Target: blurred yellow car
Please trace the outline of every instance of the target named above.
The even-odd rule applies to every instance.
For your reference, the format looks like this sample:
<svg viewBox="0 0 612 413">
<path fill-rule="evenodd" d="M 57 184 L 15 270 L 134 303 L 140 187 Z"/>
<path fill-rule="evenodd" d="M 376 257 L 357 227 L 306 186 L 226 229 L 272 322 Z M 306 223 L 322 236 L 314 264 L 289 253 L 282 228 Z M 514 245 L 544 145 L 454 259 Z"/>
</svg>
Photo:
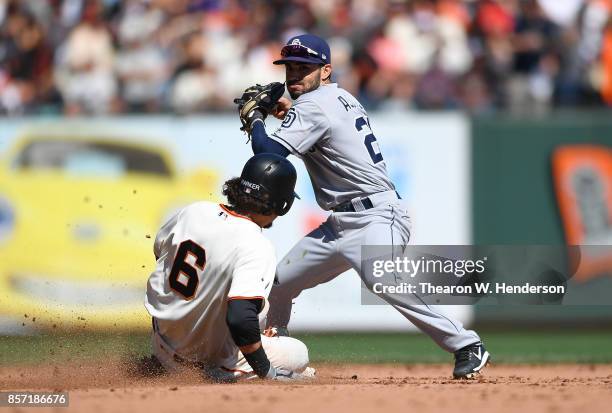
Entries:
<svg viewBox="0 0 612 413">
<path fill-rule="evenodd" d="M 62 137 L 30 134 L 19 139 L 0 164 L 0 317 L 18 321 L 26 328 L 65 328 L 121 329 L 150 328 L 150 321 L 143 306 L 147 278 L 155 263 L 152 248 L 157 229 L 180 207 L 196 200 L 216 198 L 218 178 L 212 170 L 198 170 L 188 176 L 179 175 L 169 152 L 161 146 L 99 137 Z"/>
</svg>

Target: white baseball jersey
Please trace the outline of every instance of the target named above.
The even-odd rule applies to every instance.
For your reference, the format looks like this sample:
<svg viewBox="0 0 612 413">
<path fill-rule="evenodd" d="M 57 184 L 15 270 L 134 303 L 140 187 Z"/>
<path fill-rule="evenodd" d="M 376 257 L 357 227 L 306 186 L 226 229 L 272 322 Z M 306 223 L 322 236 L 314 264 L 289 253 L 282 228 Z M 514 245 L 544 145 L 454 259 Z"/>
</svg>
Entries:
<svg viewBox="0 0 612 413">
<path fill-rule="evenodd" d="M 274 249 L 270 241 L 263 236 L 261 228 L 248 218 L 230 211 L 221 205 L 209 202 L 197 202 L 186 207 L 164 224 L 157 235 L 154 246 L 157 264 L 148 281 L 145 307 L 156 321 L 158 333 L 172 350 L 185 359 L 196 362 L 206 362 L 219 365 L 239 356 L 239 350 L 233 341 L 226 323 L 227 301 L 238 298 L 261 298 L 266 301 L 274 280 L 276 261 Z"/>
<path fill-rule="evenodd" d="M 386 170 L 386 166 L 374 135 L 371 130 L 367 114 L 361 104 L 349 93 L 335 84 L 326 84 L 297 98 L 285 117 L 280 128 L 273 133 L 270 137 L 284 146 L 293 154 L 302 158 L 310 177 L 318 204 L 326 211 L 341 203 L 357 197 L 395 189 Z"/>
</svg>

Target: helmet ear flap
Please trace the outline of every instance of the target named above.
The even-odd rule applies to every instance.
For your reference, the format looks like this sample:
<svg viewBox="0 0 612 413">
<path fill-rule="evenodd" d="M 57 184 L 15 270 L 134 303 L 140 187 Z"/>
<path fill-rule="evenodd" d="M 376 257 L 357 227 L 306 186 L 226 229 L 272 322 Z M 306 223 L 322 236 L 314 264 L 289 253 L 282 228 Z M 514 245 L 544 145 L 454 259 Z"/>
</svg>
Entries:
<svg viewBox="0 0 612 413">
<path fill-rule="evenodd" d="M 289 198 L 282 201 L 282 204 L 278 205 L 276 209 L 276 213 L 280 216 L 282 216 L 286 214 L 291 208 L 294 201 L 294 200 L 293 196 Z"/>
</svg>

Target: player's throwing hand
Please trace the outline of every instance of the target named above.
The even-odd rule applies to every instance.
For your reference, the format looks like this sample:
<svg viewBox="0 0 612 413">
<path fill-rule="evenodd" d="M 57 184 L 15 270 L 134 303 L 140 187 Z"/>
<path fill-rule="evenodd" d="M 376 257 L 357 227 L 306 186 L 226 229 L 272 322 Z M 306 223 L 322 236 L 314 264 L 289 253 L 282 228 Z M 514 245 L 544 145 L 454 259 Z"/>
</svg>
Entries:
<svg viewBox="0 0 612 413">
<path fill-rule="evenodd" d="M 276 118 L 282 120 L 285 116 L 291 107 L 292 106 L 292 102 L 288 99 L 284 97 L 282 97 L 278 100 L 277 104 L 270 113 Z"/>
</svg>

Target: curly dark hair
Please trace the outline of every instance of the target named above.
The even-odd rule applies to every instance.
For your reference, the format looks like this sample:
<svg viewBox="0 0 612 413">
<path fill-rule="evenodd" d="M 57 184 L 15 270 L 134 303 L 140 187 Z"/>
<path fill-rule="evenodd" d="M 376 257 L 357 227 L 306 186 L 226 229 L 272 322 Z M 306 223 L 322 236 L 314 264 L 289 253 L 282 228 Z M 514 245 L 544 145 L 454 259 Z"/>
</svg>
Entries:
<svg viewBox="0 0 612 413">
<path fill-rule="evenodd" d="M 227 198 L 229 206 L 235 211 L 240 214 L 255 213 L 266 215 L 271 215 L 272 210 L 268 203 L 247 194 L 242 191 L 239 176 L 226 181 L 223 186 L 222 194 Z"/>
</svg>

